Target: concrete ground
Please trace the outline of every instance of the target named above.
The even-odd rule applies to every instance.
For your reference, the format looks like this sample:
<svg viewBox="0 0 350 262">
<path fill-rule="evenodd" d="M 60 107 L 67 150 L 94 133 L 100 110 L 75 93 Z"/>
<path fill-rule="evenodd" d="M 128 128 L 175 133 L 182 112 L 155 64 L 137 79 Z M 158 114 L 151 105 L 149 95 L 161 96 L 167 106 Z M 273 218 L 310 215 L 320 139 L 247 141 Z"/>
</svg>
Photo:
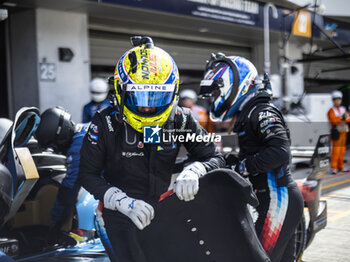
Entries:
<svg viewBox="0 0 350 262">
<path fill-rule="evenodd" d="M 310 246 L 306 250 L 303 257 L 303 262 L 343 262 L 350 261 L 350 250 L 349 246 L 350 242 L 350 188 L 348 185 L 347 187 L 334 191 L 322 197 L 327 200 L 328 208 L 328 212 L 327 227 L 319 232 Z"/>
<path fill-rule="evenodd" d="M 350 250 L 349 246 L 350 242 L 350 172 L 344 173 L 339 173 L 336 175 L 332 175 L 328 171 L 323 180 L 322 189 L 322 199 L 327 200 L 327 209 L 328 215 L 326 228 L 317 233 L 312 243 L 305 251 L 302 261 L 305 262 L 324 262 L 328 261 L 337 262 L 350 262 Z M 293 177 L 299 179 L 307 176 L 311 169 L 309 168 L 300 168 L 294 171 Z M 350 170 L 350 150 L 347 150 L 345 158 L 345 166 Z"/>
</svg>

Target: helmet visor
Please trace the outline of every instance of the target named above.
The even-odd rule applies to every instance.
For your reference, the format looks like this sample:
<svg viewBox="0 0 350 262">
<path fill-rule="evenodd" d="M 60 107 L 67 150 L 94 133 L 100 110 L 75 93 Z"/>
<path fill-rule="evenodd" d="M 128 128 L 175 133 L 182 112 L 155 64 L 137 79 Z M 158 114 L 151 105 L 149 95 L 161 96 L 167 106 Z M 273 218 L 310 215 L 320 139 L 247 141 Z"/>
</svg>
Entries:
<svg viewBox="0 0 350 262">
<path fill-rule="evenodd" d="M 172 103 L 173 98 L 175 89 L 175 84 L 162 84 L 158 85 L 154 84 L 127 84 L 126 89 L 125 101 L 125 105 L 132 111 L 138 114 L 138 107 L 157 107 L 156 113 L 159 113 L 165 109 L 168 105 Z"/>
</svg>

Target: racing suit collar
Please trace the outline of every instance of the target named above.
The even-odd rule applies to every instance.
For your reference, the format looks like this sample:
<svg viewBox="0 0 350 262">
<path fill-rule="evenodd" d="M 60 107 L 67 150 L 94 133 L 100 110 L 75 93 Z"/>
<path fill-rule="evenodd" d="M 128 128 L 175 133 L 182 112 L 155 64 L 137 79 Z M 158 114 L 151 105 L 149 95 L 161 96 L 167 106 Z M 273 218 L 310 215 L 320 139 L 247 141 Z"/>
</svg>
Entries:
<svg viewBox="0 0 350 262">
<path fill-rule="evenodd" d="M 240 110 L 237 115 L 237 119 L 234 125 L 233 130 L 235 132 L 237 132 L 240 125 L 244 122 L 248 122 L 249 121 L 250 111 L 253 110 L 254 106 L 259 103 L 268 102 L 271 100 L 270 96 L 265 96 L 262 91 L 261 93 L 259 93 L 255 96 L 249 99 L 249 101 L 243 105 L 243 106 Z M 247 120 L 248 117 L 248 121 Z"/>
</svg>

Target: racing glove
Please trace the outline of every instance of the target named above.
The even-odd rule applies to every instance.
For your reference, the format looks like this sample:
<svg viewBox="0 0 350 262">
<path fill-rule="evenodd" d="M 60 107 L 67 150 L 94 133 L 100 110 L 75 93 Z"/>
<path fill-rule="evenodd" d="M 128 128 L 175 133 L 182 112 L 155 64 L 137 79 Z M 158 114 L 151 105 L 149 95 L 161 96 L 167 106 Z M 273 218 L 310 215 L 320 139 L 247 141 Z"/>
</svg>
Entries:
<svg viewBox="0 0 350 262">
<path fill-rule="evenodd" d="M 248 172 L 246 166 L 246 159 L 240 160 L 237 164 L 232 166 L 231 169 L 233 170 L 243 177 L 246 178 L 250 176 L 253 177 L 257 175 L 258 175 L 258 173 L 254 173 L 254 174 Z"/>
<path fill-rule="evenodd" d="M 238 163 L 239 163 L 239 159 L 235 154 L 229 153 L 227 154 L 225 154 L 224 157 L 226 164 L 226 166 L 230 168 Z"/>
<path fill-rule="evenodd" d="M 193 200 L 199 189 L 199 178 L 205 174 L 206 173 L 206 169 L 202 163 L 198 162 L 194 162 L 186 167 L 185 168 L 179 175 L 176 179 L 174 187 L 174 191 L 179 199 L 181 200 L 188 201 Z"/>
<path fill-rule="evenodd" d="M 246 168 L 246 159 L 242 159 L 244 160 L 238 161 L 238 163 L 232 166 L 232 169 L 242 176 L 243 177 L 248 177 L 249 175 L 249 174 Z"/>
<path fill-rule="evenodd" d="M 136 199 L 129 197 L 121 190 L 116 187 L 112 187 L 106 191 L 104 195 L 104 207 L 111 210 L 116 210 L 130 218 L 135 225 L 141 230 L 150 224 L 152 219 L 154 218 L 154 210 L 152 206 L 141 200 Z"/>
</svg>

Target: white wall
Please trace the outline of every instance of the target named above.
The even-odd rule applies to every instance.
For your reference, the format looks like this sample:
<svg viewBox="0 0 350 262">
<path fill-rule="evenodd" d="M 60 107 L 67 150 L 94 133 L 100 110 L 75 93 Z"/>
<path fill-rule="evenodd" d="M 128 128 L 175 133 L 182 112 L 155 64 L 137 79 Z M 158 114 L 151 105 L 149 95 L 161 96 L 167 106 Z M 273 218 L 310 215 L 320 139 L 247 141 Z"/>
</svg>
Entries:
<svg viewBox="0 0 350 262">
<path fill-rule="evenodd" d="M 44 9 L 36 9 L 37 48 L 38 52 L 38 64 L 46 60 L 47 63 L 54 63 L 56 66 L 56 80 L 52 82 L 40 80 L 40 71 L 39 74 L 39 101 L 41 111 L 54 106 L 62 106 L 72 114 L 72 117 L 75 122 L 81 122 L 82 118 L 82 106 L 90 100 L 89 90 L 88 88 L 90 77 L 89 49 L 88 34 L 88 26 L 87 15 L 78 13 L 56 11 Z M 73 59 L 69 62 L 63 62 L 59 61 L 58 52 L 58 47 L 68 47 L 73 51 L 74 55 Z"/>
</svg>

